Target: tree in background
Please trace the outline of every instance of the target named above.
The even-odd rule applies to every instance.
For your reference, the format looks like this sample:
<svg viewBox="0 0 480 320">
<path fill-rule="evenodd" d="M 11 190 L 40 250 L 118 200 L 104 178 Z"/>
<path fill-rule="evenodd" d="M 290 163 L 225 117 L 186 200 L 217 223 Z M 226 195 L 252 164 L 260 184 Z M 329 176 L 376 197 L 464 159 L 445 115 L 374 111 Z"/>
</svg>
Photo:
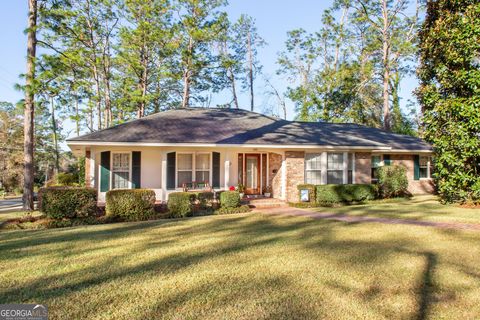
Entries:
<svg viewBox="0 0 480 320">
<path fill-rule="evenodd" d="M 222 35 L 222 31 L 226 26 L 226 14 L 219 11 L 219 8 L 227 4 L 225 0 L 178 0 L 178 10 L 180 17 L 177 25 L 176 38 L 179 43 L 181 72 L 181 77 L 183 85 L 182 102 L 182 107 L 185 108 L 191 106 L 191 99 L 203 103 L 205 99 L 201 94 L 214 85 L 213 75 L 215 58 L 211 50 L 215 42 Z"/>
<path fill-rule="evenodd" d="M 402 77 L 410 71 L 409 63 L 415 52 L 414 38 L 418 19 L 418 11 L 411 16 L 406 13 L 410 2 L 406 0 L 383 0 L 379 2 L 371 0 L 347 1 L 337 0 L 330 9 L 325 10 L 322 16 L 322 26 L 317 33 L 308 33 L 303 30 L 294 30 L 288 33 L 286 48 L 279 56 L 278 63 L 280 67 L 278 73 L 287 75 L 293 86 L 289 87 L 287 95 L 296 105 L 298 119 L 308 121 L 352 122 L 378 127 L 383 127 L 389 131 L 392 127 L 398 132 L 407 132 L 410 124 L 400 109 L 399 84 Z"/>
<path fill-rule="evenodd" d="M 475 0 L 452 1 L 438 0 L 428 2 L 426 17 L 420 32 L 420 65 L 417 71 L 421 82 L 417 94 L 423 110 L 423 126 L 425 138 L 433 144 L 436 153 L 435 164 L 435 175 L 439 194 L 445 202 L 468 201 L 480 202 L 480 58 L 480 4 Z"/>
<path fill-rule="evenodd" d="M 263 38 L 259 35 L 253 18 L 243 13 L 233 26 L 233 36 L 232 41 L 235 47 L 240 60 L 244 66 L 245 75 L 241 77 L 244 89 L 248 89 L 250 97 L 250 110 L 254 111 L 255 104 L 254 91 L 254 81 L 257 76 L 261 72 L 262 66 L 258 58 L 258 49 L 266 45 L 266 43 Z"/>
<path fill-rule="evenodd" d="M 169 59 L 177 47 L 172 42 L 172 11 L 171 4 L 164 0 L 126 0 L 122 8 L 122 16 L 126 22 L 120 29 L 120 40 L 117 61 L 120 66 L 117 79 L 123 79 L 120 84 L 123 93 L 116 108 L 120 110 L 130 107 L 136 112 L 136 117 L 140 118 L 149 113 L 154 112 L 156 108 L 151 105 L 159 101 L 157 95 L 161 95 L 164 88 L 165 79 L 168 75 L 167 71 L 172 63 Z"/>
<path fill-rule="evenodd" d="M 23 178 L 23 146 L 22 142 L 23 134 L 22 108 L 17 108 L 10 103 L 4 102 L 0 102 L 0 188 L 8 192 L 13 192 L 21 186 Z"/>
</svg>

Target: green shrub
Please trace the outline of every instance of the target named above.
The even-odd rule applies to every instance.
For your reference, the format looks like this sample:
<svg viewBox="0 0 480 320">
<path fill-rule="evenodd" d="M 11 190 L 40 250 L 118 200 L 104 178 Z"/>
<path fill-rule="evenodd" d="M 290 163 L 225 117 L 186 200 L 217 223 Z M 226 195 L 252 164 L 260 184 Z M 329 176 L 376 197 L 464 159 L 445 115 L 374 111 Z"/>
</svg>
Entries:
<svg viewBox="0 0 480 320">
<path fill-rule="evenodd" d="M 106 215 L 118 217 L 122 220 L 131 221 L 136 221 L 147 220 L 155 215 L 154 207 L 155 203 L 155 191 L 148 189 L 120 189 L 116 190 L 111 190 L 106 193 Z"/>
<path fill-rule="evenodd" d="M 56 181 L 58 185 L 63 186 L 71 186 L 78 183 L 78 181 L 77 176 L 71 173 L 58 173 L 56 176 Z"/>
<path fill-rule="evenodd" d="M 53 219 L 76 218 L 83 218 L 89 216 L 95 215 L 96 211 L 97 194 L 95 189 L 91 188 L 65 187 L 48 187 L 46 188 L 41 188 L 38 195 L 39 199 L 39 210 L 44 213 L 49 217 Z"/>
<path fill-rule="evenodd" d="M 241 202 L 240 195 L 238 191 L 225 191 L 220 194 L 220 201 L 221 207 L 230 208 L 234 208 L 239 207 Z"/>
<path fill-rule="evenodd" d="M 194 195 L 193 202 L 194 207 L 194 211 L 204 210 L 212 206 L 212 204 L 214 197 L 214 193 L 209 191 L 200 191 L 196 192 L 195 191 L 191 192 L 187 192 Z"/>
<path fill-rule="evenodd" d="M 196 199 L 195 193 L 187 192 L 174 192 L 169 194 L 167 206 L 169 211 L 169 215 L 174 218 L 180 218 L 192 215 L 193 213 L 193 205 Z"/>
<path fill-rule="evenodd" d="M 233 207 L 222 207 L 216 210 L 215 210 L 214 214 L 220 215 L 223 214 L 232 214 L 249 212 L 251 211 L 250 207 L 247 205 L 242 205 L 242 206 L 231 208 Z"/>
<path fill-rule="evenodd" d="M 362 202 L 375 199 L 376 195 L 376 188 L 374 185 L 366 184 L 346 184 L 342 185 L 316 185 L 316 200 L 318 204 L 323 205 L 331 205 L 339 203 L 343 203 Z"/>
<path fill-rule="evenodd" d="M 406 172 L 406 168 L 403 166 L 392 165 L 390 166 L 383 166 L 378 169 L 378 183 L 379 193 L 380 197 L 385 198 L 400 197 L 409 195 L 408 190 L 408 180 Z"/>
<path fill-rule="evenodd" d="M 316 202 L 316 198 L 315 185 L 311 184 L 301 184 L 297 186 L 297 188 L 299 197 L 299 201 L 301 201 L 300 196 L 301 198 L 301 195 L 300 190 L 307 189 L 309 192 L 309 201 L 310 203 L 314 203 Z M 307 201 L 306 203 L 308 203 Z"/>
</svg>

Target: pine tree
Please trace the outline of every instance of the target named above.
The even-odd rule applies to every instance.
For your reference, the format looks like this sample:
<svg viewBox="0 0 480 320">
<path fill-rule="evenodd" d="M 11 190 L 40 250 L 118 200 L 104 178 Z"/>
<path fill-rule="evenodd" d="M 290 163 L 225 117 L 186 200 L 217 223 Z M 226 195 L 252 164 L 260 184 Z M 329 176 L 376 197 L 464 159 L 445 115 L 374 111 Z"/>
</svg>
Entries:
<svg viewBox="0 0 480 320">
<path fill-rule="evenodd" d="M 27 70 L 26 75 L 25 98 L 24 125 L 24 175 L 23 198 L 23 209 L 29 211 L 34 210 L 34 199 L 33 195 L 34 177 L 34 137 L 35 83 L 35 63 L 37 40 L 36 41 L 37 13 L 37 0 L 29 0 L 28 6 L 29 8 L 27 38 Z"/>
<path fill-rule="evenodd" d="M 202 102 L 206 100 L 200 95 L 214 84 L 214 80 L 212 76 L 216 57 L 212 53 L 212 47 L 218 40 L 221 36 L 226 23 L 226 14 L 219 11 L 219 9 L 226 4 L 226 0 L 178 0 L 178 10 L 180 18 L 176 35 L 180 44 L 181 74 L 181 79 L 183 88 L 182 99 L 182 107 L 185 108 L 191 106 L 191 100 Z"/>
</svg>

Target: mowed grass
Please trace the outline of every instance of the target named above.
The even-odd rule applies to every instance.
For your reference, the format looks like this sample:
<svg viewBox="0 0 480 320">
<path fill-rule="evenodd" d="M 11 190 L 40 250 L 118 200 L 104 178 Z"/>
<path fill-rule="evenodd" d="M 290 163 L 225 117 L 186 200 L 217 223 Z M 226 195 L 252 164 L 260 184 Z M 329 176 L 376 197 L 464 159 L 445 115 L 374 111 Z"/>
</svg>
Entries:
<svg viewBox="0 0 480 320">
<path fill-rule="evenodd" d="M 444 222 L 475 223 L 480 224 L 480 207 L 476 208 L 470 208 L 462 207 L 456 204 L 446 205 L 441 204 L 436 196 L 428 195 L 416 196 L 411 199 L 400 198 L 394 199 L 378 200 L 359 205 L 314 208 L 312 210 L 323 213 L 334 214 L 343 214 L 355 216 L 364 216 L 373 217 L 390 218 L 411 219 L 423 221 Z"/>
<path fill-rule="evenodd" d="M 50 319 L 370 319 L 479 319 L 480 312 L 480 233 L 423 227 L 369 223 L 350 224 L 299 217 L 266 216 L 251 214 L 212 216 L 174 221 L 159 221 L 103 225 L 36 231 L 5 231 L 0 233 L 0 303 L 44 303 L 49 307 Z"/>
</svg>

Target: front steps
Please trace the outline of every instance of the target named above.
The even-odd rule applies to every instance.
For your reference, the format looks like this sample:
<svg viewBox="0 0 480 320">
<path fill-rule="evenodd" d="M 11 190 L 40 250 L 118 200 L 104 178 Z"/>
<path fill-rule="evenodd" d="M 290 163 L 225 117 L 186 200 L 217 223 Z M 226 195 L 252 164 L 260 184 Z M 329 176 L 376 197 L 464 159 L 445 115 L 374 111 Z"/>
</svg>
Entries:
<svg viewBox="0 0 480 320">
<path fill-rule="evenodd" d="M 251 208 L 257 208 L 255 209 L 266 208 L 273 208 L 288 207 L 288 204 L 284 201 L 279 199 L 273 198 L 260 197 L 256 196 L 258 197 L 244 197 L 242 200 L 242 205 L 247 205 Z"/>
</svg>

